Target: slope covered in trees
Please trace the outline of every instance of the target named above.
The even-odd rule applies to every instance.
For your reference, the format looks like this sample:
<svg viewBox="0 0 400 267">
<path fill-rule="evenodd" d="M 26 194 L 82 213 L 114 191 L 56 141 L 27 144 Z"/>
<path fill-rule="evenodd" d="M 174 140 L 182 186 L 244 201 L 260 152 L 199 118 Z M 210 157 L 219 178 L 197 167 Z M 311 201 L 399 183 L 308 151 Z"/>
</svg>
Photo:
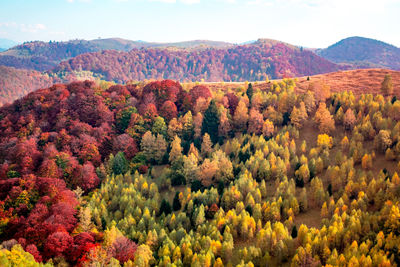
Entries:
<svg viewBox="0 0 400 267">
<path fill-rule="evenodd" d="M 352 64 L 356 67 L 371 68 L 371 67 L 380 68 L 387 68 L 395 70 L 400 70 L 400 48 L 394 46 L 378 40 L 360 37 L 349 37 L 334 44 L 325 49 L 320 49 L 316 50 L 317 54 L 335 63 L 348 63 Z"/>
<path fill-rule="evenodd" d="M 39 72 L 30 70 L 17 69 L 10 67 L 0 66 L 0 106 L 13 101 L 26 95 L 36 89 L 50 87 L 57 79 L 52 78 Z"/>
<path fill-rule="evenodd" d="M 0 262 L 4 265 L 32 264 L 98 266 L 189 266 L 349 266 L 393 266 L 399 264 L 400 216 L 400 142 L 400 102 L 389 92 L 388 96 L 364 94 L 355 97 L 352 92 L 332 93 L 327 85 L 322 92 L 305 91 L 295 94 L 295 81 L 287 79 L 271 84 L 267 90 L 260 90 L 258 84 L 211 90 L 203 85 L 185 85 L 169 80 L 124 85 L 98 84 L 89 81 L 55 85 L 35 92 L 0 109 L 0 240 Z"/>
<path fill-rule="evenodd" d="M 211 49 L 190 51 L 186 50 L 154 49 L 134 49 L 129 52 L 106 51 L 84 54 L 62 63 L 52 71 L 62 76 L 66 73 L 83 70 L 92 72 L 97 76 L 110 81 L 125 82 L 130 80 L 159 79 L 165 78 L 186 81 L 193 81 L 203 79 L 207 81 L 232 81 L 265 80 L 267 76 L 271 78 L 302 76 L 330 72 L 338 70 L 338 66 L 320 57 L 309 51 L 304 50 L 279 42 L 269 42 L 260 40 L 254 44 L 239 46 L 227 49 Z"/>
<path fill-rule="evenodd" d="M 62 61 L 85 53 L 106 50 L 114 50 L 127 52 L 135 48 L 139 48 L 160 47 L 158 48 L 175 47 L 192 49 L 219 48 L 225 48 L 233 46 L 233 44 L 222 42 L 203 40 L 197 40 L 184 42 L 170 43 L 154 43 L 139 41 L 134 41 L 118 38 L 109 38 L 105 39 L 96 39 L 88 41 L 84 40 L 73 40 L 65 42 L 46 42 L 38 41 L 28 42 L 14 47 L 4 52 L 0 53 L 0 65 L 18 68 L 42 71 L 49 70 Z"/>
</svg>

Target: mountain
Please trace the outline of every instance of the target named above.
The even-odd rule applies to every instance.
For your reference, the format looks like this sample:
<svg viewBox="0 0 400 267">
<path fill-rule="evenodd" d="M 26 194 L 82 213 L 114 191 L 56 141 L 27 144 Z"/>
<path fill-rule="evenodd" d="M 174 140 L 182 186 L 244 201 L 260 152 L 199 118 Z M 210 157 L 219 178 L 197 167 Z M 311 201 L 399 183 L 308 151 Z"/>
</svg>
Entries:
<svg viewBox="0 0 400 267">
<path fill-rule="evenodd" d="M 360 37 L 351 37 L 342 40 L 332 45 L 325 49 L 317 49 L 315 52 L 324 58 L 336 63 L 343 63 L 352 64 L 354 68 L 376 67 L 383 68 L 387 68 L 395 70 L 400 70 L 400 48 L 394 46 L 378 40 Z"/>
<path fill-rule="evenodd" d="M 339 66 L 313 53 L 288 44 L 273 40 L 261 39 L 254 43 L 247 45 L 237 45 L 230 48 L 211 48 L 199 50 L 158 48 L 134 49 L 129 52 L 107 50 L 99 52 L 83 54 L 62 63 L 51 71 L 60 78 L 70 80 L 77 73 L 84 71 L 93 73 L 94 77 L 106 80 L 124 83 L 130 80 L 159 79 L 171 79 L 183 81 L 194 81 L 203 79 L 207 81 L 250 81 L 265 80 L 267 76 L 271 78 L 293 77 L 323 73 L 339 70 Z"/>
<path fill-rule="evenodd" d="M 295 46 L 269 39 L 260 39 L 252 44 L 244 45 L 231 45 L 227 43 L 204 41 L 194 41 L 179 43 L 163 44 L 163 46 L 142 48 L 144 46 L 157 45 L 144 42 L 132 42 L 127 40 L 115 39 L 101 39 L 89 41 L 78 40 L 67 42 L 37 42 L 25 43 L 0 54 L 0 64 L 7 65 L 0 68 L 0 105 L 10 102 L 34 90 L 50 85 L 55 82 L 68 82 L 76 80 L 90 80 L 99 79 L 123 83 L 133 80 L 158 79 L 172 79 L 180 81 L 197 81 L 202 80 L 210 82 L 221 81 L 259 81 L 265 80 L 267 76 L 272 79 L 286 77 L 292 77 L 317 74 L 336 71 L 343 68 L 309 51 L 303 50 Z M 128 52 L 113 50 L 101 50 L 112 47 L 122 50 L 128 50 L 135 46 L 143 45 L 140 49 L 134 48 Z M 53 68 L 62 58 L 72 58 L 62 62 Z M 211 46 L 221 46 L 221 48 L 215 48 Z M 19 69 L 27 68 L 32 70 Z M 51 69 L 45 72 L 38 72 Z"/>
<path fill-rule="evenodd" d="M 109 38 L 107 39 L 97 39 L 88 41 L 84 40 L 73 40 L 65 42 L 45 42 L 39 41 L 27 42 L 0 53 L 0 65 L 12 67 L 42 71 L 48 70 L 54 67 L 60 62 L 88 52 L 94 52 L 106 50 L 129 51 L 136 48 L 143 48 L 156 47 L 161 48 L 172 47 L 193 49 L 220 48 L 224 48 L 233 46 L 233 44 L 221 42 L 202 40 L 172 43 L 152 43 L 140 41 L 134 41 L 118 38 Z"/>
<path fill-rule="evenodd" d="M 9 39 L 1 38 L 0 39 L 0 51 L 4 51 L 12 47 L 17 45 L 17 42 L 14 41 Z"/>
</svg>

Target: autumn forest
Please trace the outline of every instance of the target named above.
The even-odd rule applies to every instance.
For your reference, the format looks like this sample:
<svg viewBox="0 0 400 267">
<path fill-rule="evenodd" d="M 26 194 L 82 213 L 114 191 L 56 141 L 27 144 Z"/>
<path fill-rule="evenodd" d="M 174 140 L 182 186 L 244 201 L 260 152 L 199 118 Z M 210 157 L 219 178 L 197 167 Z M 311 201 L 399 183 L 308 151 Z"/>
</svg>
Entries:
<svg viewBox="0 0 400 267">
<path fill-rule="evenodd" d="M 394 266 L 400 263 L 399 243 L 400 239 L 400 115 L 400 102 L 394 94 L 392 76 L 386 75 L 377 94 L 354 94 L 350 91 L 333 92 L 327 84 L 309 84 L 309 90 L 297 91 L 296 79 L 252 83 L 218 84 L 181 83 L 170 80 L 147 82 L 133 82 L 122 85 L 104 81 L 98 82 L 88 81 L 57 84 L 34 92 L 0 109 L 0 234 L 1 240 L 0 265 L 5 266 L 352 266 Z"/>
</svg>

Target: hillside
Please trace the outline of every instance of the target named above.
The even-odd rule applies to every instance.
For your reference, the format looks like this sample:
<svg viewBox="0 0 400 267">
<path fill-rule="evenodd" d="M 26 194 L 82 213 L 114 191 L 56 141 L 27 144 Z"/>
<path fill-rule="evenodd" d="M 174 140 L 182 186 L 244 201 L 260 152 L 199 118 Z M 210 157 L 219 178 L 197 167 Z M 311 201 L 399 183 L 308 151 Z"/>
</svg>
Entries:
<svg viewBox="0 0 400 267">
<path fill-rule="evenodd" d="M 351 91 L 356 95 L 365 94 L 379 94 L 381 89 L 381 84 L 386 74 L 390 74 L 392 77 L 394 92 L 395 95 L 400 96 L 400 71 L 396 71 L 384 69 L 360 69 L 354 70 L 342 71 L 311 76 L 309 81 L 307 81 L 307 77 L 300 77 L 296 78 L 297 82 L 296 83 L 299 92 L 305 92 L 313 83 L 318 84 L 323 83 L 329 85 L 332 92 Z"/>
<path fill-rule="evenodd" d="M 38 90 L 0 109 L 0 261 L 2 266 L 274 266 L 396 266 L 399 261 L 398 245 L 400 238 L 400 183 L 398 162 L 400 158 L 400 101 L 391 98 L 362 96 L 358 102 L 352 94 L 298 92 L 293 78 L 268 83 L 268 90 L 259 90 L 260 84 L 235 87 L 233 83 L 208 86 L 175 82 L 170 80 L 113 85 L 88 81 L 54 85 L 49 88 Z"/>
<path fill-rule="evenodd" d="M 338 66 L 308 51 L 277 41 L 270 41 L 260 40 L 253 44 L 237 46 L 226 49 L 182 50 L 160 49 L 134 49 L 129 52 L 111 51 L 106 51 L 84 54 L 63 62 L 52 71 L 60 77 L 66 76 L 82 70 L 92 72 L 97 77 L 122 83 L 131 80 L 156 79 L 171 79 L 183 81 L 192 81 L 204 79 L 206 81 L 230 81 L 265 80 L 267 74 L 271 78 L 292 77 L 330 72 L 338 70 Z"/>
<path fill-rule="evenodd" d="M 0 65 L 8 66 L 17 68 L 30 69 L 41 71 L 48 70 L 55 66 L 62 61 L 85 53 L 106 50 L 130 51 L 135 48 L 139 48 L 160 47 L 158 48 L 174 47 L 192 49 L 221 48 L 231 47 L 233 44 L 222 42 L 203 40 L 197 40 L 184 42 L 168 43 L 155 43 L 139 41 L 134 41 L 118 38 L 108 38 L 106 39 L 96 39 L 88 41 L 84 40 L 73 40 L 65 42 L 43 42 L 39 41 L 29 42 L 16 46 L 4 52 L 0 52 Z"/>
<path fill-rule="evenodd" d="M 387 68 L 395 70 L 400 70 L 400 49 L 392 45 L 377 40 L 360 37 L 351 37 L 342 40 L 332 45 L 325 49 L 317 49 L 315 52 L 319 55 L 335 63 L 350 63 L 357 67 L 372 68 L 370 67 L 381 68 Z"/>
<path fill-rule="evenodd" d="M 26 95 L 34 90 L 51 86 L 57 79 L 50 78 L 49 76 L 36 71 L 30 70 L 17 69 L 10 67 L 0 66 L 0 106 L 13 101 Z"/>
</svg>

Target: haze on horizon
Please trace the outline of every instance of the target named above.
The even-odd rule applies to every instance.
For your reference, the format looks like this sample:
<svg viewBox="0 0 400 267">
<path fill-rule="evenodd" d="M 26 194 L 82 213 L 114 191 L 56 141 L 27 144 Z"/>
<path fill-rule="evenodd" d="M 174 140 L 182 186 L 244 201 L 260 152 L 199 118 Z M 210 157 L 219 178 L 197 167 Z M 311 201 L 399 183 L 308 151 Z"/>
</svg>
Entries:
<svg viewBox="0 0 400 267">
<path fill-rule="evenodd" d="M 0 4 L 0 38 L 5 38 L 20 42 L 35 40 L 47 41 L 52 40 L 89 39 L 118 37 L 133 40 L 142 40 L 150 42 L 174 42 L 201 39 L 239 43 L 260 38 L 270 38 L 305 47 L 326 47 L 346 37 L 359 36 L 381 40 L 400 47 L 400 37 L 396 26 L 400 24 L 400 1 L 392 0 L 336 0 L 332 1 L 316 0 L 34 0 L 2 0 Z"/>
</svg>

